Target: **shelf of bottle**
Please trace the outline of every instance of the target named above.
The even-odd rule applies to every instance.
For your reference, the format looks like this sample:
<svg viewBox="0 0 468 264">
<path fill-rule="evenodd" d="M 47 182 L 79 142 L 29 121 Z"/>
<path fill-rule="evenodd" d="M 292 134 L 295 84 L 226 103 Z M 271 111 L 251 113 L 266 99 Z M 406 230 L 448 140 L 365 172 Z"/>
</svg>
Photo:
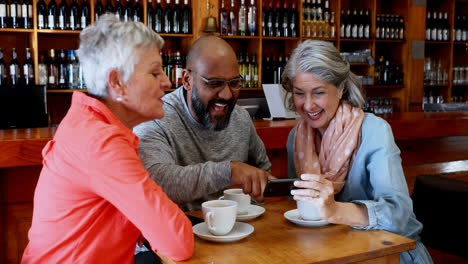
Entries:
<svg viewBox="0 0 468 264">
<path fill-rule="evenodd" d="M 0 32 L 15 33 L 30 33 L 34 32 L 34 29 L 28 29 L 12 28 L 0 28 Z"/>
<path fill-rule="evenodd" d="M 193 34 L 182 34 L 166 33 L 157 33 L 162 37 L 169 37 L 186 38 L 192 38 L 193 36 Z"/>
<path fill-rule="evenodd" d="M 74 34 L 78 35 L 83 31 L 79 30 L 58 30 L 44 29 L 40 29 L 39 28 L 38 33 L 51 34 L 63 34 L 74 35 Z"/>
<path fill-rule="evenodd" d="M 385 43 L 405 43 L 406 41 L 405 39 L 401 40 L 400 39 L 396 40 L 384 39 L 375 39 L 376 42 Z"/>
<path fill-rule="evenodd" d="M 86 94 L 87 90 L 85 89 L 49 89 L 48 88 L 47 93 L 72 93 L 76 91 L 83 92 L 85 92 Z"/>
<path fill-rule="evenodd" d="M 430 41 L 426 40 L 425 43 L 428 44 L 435 44 L 442 45 L 446 44 L 447 45 L 451 44 L 451 41 Z"/>
<path fill-rule="evenodd" d="M 259 36 L 241 36 L 237 35 L 233 36 L 227 35 L 219 35 L 220 38 L 229 39 L 258 39 L 261 37 Z"/>
<path fill-rule="evenodd" d="M 275 40 L 300 40 L 300 38 L 298 37 L 270 37 L 262 36 L 262 39 Z"/>
<path fill-rule="evenodd" d="M 447 87 L 450 85 L 447 83 L 445 84 L 424 84 L 425 89 L 426 88 L 437 87 Z"/>
<path fill-rule="evenodd" d="M 400 89 L 404 88 L 404 85 L 363 85 L 363 88 L 367 89 L 371 88 L 372 89 L 384 89 L 388 88 L 395 89 Z"/>
<path fill-rule="evenodd" d="M 320 38 L 314 37 L 316 38 L 312 37 L 303 37 L 302 39 L 306 40 L 307 39 L 317 40 L 328 41 L 337 41 L 337 38 Z"/>
<path fill-rule="evenodd" d="M 372 39 L 355 39 L 345 38 L 341 38 L 340 41 L 349 42 L 371 42 L 374 40 Z"/>
</svg>

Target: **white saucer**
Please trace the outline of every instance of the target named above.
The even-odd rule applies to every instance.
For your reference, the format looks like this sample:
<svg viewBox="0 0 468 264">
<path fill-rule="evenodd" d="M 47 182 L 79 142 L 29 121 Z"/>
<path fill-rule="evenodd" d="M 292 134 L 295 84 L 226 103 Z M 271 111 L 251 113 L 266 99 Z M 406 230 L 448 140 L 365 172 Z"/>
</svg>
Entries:
<svg viewBox="0 0 468 264">
<path fill-rule="evenodd" d="M 294 210 L 290 210 L 284 213 L 284 217 L 291 222 L 298 225 L 306 227 L 318 227 L 330 224 L 328 222 L 324 220 L 320 220 L 314 221 L 303 220 L 300 216 L 298 209 L 292 209 Z"/>
<path fill-rule="evenodd" d="M 239 215 L 237 215 L 236 220 L 241 221 L 249 221 L 254 219 L 261 215 L 265 212 L 265 208 L 255 205 L 251 205 L 248 208 L 248 210 L 247 214 Z"/>
<path fill-rule="evenodd" d="M 205 222 L 193 226 L 193 230 L 194 234 L 201 238 L 209 241 L 218 242 L 232 242 L 240 240 L 248 236 L 254 231 L 254 227 L 246 223 L 236 222 L 231 232 L 226 235 L 222 236 L 216 236 L 210 233 L 205 223 Z"/>
</svg>

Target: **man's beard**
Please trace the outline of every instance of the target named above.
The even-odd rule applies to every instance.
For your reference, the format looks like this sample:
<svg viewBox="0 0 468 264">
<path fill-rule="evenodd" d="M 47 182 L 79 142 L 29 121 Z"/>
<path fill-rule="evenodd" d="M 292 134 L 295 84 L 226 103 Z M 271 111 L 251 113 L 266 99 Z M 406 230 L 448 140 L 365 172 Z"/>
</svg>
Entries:
<svg viewBox="0 0 468 264">
<path fill-rule="evenodd" d="M 219 131 L 225 129 L 229 124 L 230 118 L 232 111 L 235 106 L 235 100 L 233 96 L 230 100 L 218 99 L 214 99 L 209 101 L 207 106 L 205 106 L 198 95 L 197 89 L 195 83 L 193 85 L 191 99 L 192 103 L 192 107 L 201 124 L 206 128 L 210 130 Z M 215 121 L 212 120 L 209 111 L 210 107 L 216 103 L 227 104 L 228 108 L 226 115 L 220 116 L 214 116 Z"/>
</svg>

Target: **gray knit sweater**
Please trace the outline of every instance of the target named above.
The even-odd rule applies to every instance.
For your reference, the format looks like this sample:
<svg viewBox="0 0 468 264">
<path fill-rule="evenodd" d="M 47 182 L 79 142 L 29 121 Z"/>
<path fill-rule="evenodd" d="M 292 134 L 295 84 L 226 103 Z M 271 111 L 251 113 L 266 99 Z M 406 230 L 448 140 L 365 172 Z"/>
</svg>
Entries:
<svg viewBox="0 0 468 264">
<path fill-rule="evenodd" d="M 221 131 L 215 131 L 207 130 L 191 116 L 185 100 L 182 87 L 163 97 L 165 115 L 163 119 L 143 123 L 134 128 L 134 133 L 140 138 L 139 149 L 139 155 L 151 178 L 162 187 L 165 193 L 184 210 L 199 210 L 202 202 L 207 200 L 216 199 L 221 195 L 223 190 L 232 185 L 231 176 L 230 161 L 240 161 L 265 170 L 270 171 L 271 164 L 267 156 L 264 144 L 258 136 L 247 111 L 238 106 L 234 107 L 228 127 Z"/>
</svg>

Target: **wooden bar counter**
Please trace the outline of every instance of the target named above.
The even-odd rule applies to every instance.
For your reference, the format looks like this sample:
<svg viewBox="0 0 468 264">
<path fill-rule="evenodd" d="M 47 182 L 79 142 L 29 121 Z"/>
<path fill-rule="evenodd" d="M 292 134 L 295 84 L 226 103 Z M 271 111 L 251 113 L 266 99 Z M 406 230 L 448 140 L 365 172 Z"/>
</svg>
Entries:
<svg viewBox="0 0 468 264">
<path fill-rule="evenodd" d="M 32 203 L 35 186 L 42 166 L 41 150 L 49 140 L 53 138 L 56 128 L 33 128 L 29 129 L 14 129 L 0 130 L 0 263 L 19 263 L 22 253 L 27 243 L 27 232 L 30 226 L 32 211 Z M 411 190 L 416 176 L 434 171 L 445 173 L 468 180 L 468 173 L 458 173 L 468 171 L 468 112 L 464 112 L 432 113 L 402 113 L 382 116 L 391 124 L 397 144 L 402 151 L 401 155 L 408 184 Z M 254 120 L 257 132 L 264 142 L 269 156 L 272 162 L 272 174 L 278 177 L 287 177 L 287 164 L 286 143 L 289 132 L 296 125 L 296 120 L 269 121 L 261 120 Z"/>
</svg>

